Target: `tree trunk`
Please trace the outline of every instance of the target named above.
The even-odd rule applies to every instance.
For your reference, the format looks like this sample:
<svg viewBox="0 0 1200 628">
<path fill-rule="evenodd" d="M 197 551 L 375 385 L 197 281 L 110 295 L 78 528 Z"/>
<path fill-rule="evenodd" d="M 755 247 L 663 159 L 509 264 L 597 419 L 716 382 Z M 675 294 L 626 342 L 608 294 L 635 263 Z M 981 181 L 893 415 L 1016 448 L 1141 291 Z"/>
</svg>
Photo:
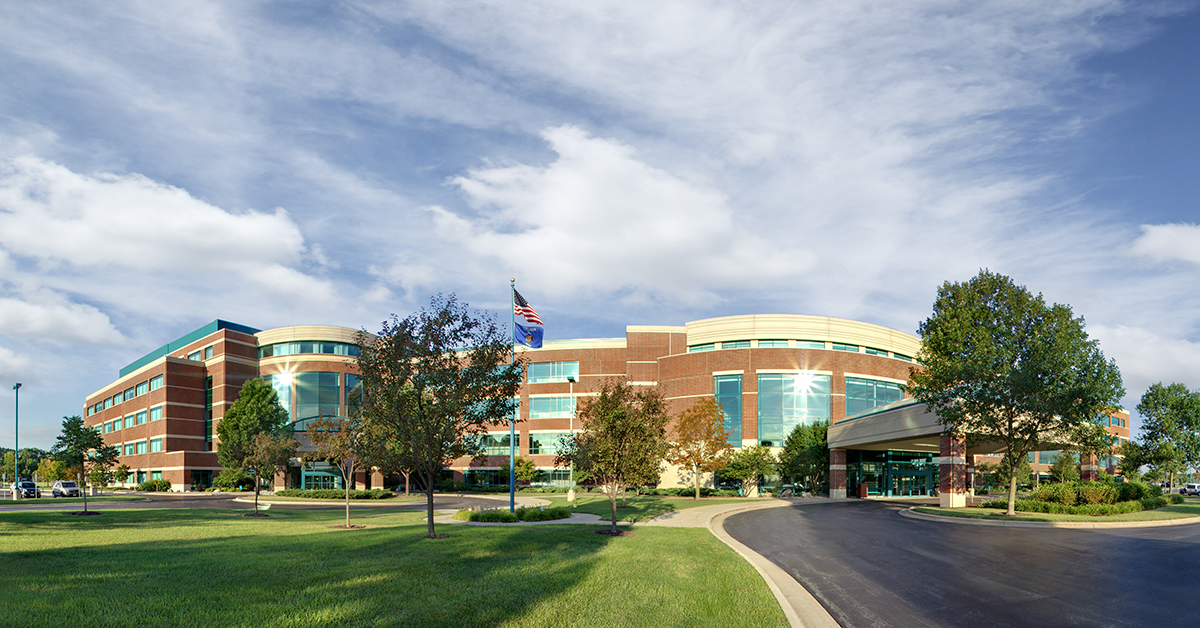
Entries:
<svg viewBox="0 0 1200 628">
<path fill-rule="evenodd" d="M 694 499 L 698 501 L 700 497 L 700 488 L 699 465 L 693 465 L 694 477 L 695 491 L 695 495 Z"/>
<path fill-rule="evenodd" d="M 612 515 L 611 530 L 611 535 L 617 535 L 617 515 L 616 496 L 619 484 L 613 482 L 609 487 L 610 503 Z"/>
<path fill-rule="evenodd" d="M 258 501 L 261 485 L 261 474 L 257 472 L 255 474 L 255 492 L 254 511 L 257 516 L 258 513 Z"/>
<path fill-rule="evenodd" d="M 427 469 L 426 471 L 427 485 L 426 489 L 427 501 L 427 516 L 428 530 L 426 538 L 437 538 L 434 523 L 434 491 L 433 472 Z"/>
<path fill-rule="evenodd" d="M 345 527 L 350 528 L 350 487 L 351 479 L 353 476 L 353 469 L 348 469 L 344 475 L 346 479 L 345 492 L 345 504 L 346 518 Z"/>
<path fill-rule="evenodd" d="M 1017 488 L 1017 479 L 1016 475 L 1017 471 L 1016 465 L 1010 464 L 1010 475 L 1008 501 L 1006 516 L 1015 516 L 1015 500 Z M 1010 460 L 1012 457 L 1010 454 Z"/>
<path fill-rule="evenodd" d="M 404 478 L 405 486 L 405 496 L 411 496 L 410 489 L 410 479 L 411 471 L 401 472 Z"/>
<path fill-rule="evenodd" d="M 80 474 L 81 480 L 81 493 L 83 497 L 84 501 L 84 513 L 88 512 L 87 495 L 87 476 L 86 472 Z M 85 470 L 85 465 L 83 461 L 81 461 L 81 470 Z"/>
</svg>

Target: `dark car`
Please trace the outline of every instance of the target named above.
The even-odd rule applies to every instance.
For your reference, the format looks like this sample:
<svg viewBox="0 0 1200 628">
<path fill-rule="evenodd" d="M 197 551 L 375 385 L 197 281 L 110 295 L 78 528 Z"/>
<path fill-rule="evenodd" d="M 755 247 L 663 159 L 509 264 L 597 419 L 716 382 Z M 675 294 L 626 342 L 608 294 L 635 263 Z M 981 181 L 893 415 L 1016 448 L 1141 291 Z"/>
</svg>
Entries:
<svg viewBox="0 0 1200 628">
<path fill-rule="evenodd" d="M 81 491 L 74 481 L 64 481 L 60 480 L 55 482 L 52 488 L 52 493 L 53 497 L 78 497 L 82 495 Z"/>
<path fill-rule="evenodd" d="M 14 482 L 13 489 L 15 491 L 19 490 L 23 498 L 41 498 L 41 492 L 34 482 L 27 480 L 23 480 L 15 483 Z"/>
</svg>

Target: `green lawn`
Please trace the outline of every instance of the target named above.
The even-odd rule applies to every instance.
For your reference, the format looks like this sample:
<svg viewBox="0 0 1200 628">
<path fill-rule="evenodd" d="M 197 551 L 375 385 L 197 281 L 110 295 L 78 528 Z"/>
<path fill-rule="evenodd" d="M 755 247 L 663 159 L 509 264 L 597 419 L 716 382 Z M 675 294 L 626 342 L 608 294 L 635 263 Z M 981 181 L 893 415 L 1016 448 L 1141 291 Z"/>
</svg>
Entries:
<svg viewBox="0 0 1200 628">
<path fill-rule="evenodd" d="M 617 521 L 643 522 L 675 510 L 725 503 L 748 503 L 753 500 L 738 498 L 702 498 L 696 501 L 691 498 L 650 496 L 639 497 L 629 496 L 627 502 L 628 508 L 622 508 L 618 499 Z M 577 501 L 576 512 L 598 514 L 606 521 L 611 521 L 611 506 L 607 496 L 597 493 L 577 493 Z M 568 506 L 565 494 L 541 494 L 536 497 L 550 500 L 553 506 Z"/>
<path fill-rule="evenodd" d="M 24 499 L 19 502 L 0 501 L 0 505 L 7 506 L 19 503 L 21 507 L 29 507 L 46 506 L 64 504 L 83 504 L 84 498 L 80 497 L 76 498 L 57 498 L 43 497 L 39 499 Z M 146 500 L 146 496 L 90 496 L 86 498 L 89 505 L 93 503 L 104 503 L 138 501 Z"/>
<path fill-rule="evenodd" d="M 269 518 L 242 517 L 239 510 L 138 509 L 105 511 L 99 516 L 81 517 L 58 512 L 0 513 L 0 554 L 4 567 L 0 580 L 0 615 L 5 626 L 214 626 L 231 627 L 424 626 L 787 626 L 783 612 L 753 568 L 704 529 L 644 528 L 631 537 L 612 538 L 594 533 L 597 526 L 574 525 L 513 527 L 438 526 L 445 539 L 425 540 L 422 514 L 370 509 L 354 513 L 352 521 L 368 527 L 349 531 L 332 528 L 344 517 L 342 511 L 272 511 Z"/>
<path fill-rule="evenodd" d="M 345 496 L 338 498 L 317 498 L 291 497 L 268 495 L 259 495 L 259 502 L 280 502 L 327 503 L 345 503 Z M 374 504 L 381 505 L 402 503 L 425 502 L 425 495 L 406 497 L 402 495 L 392 497 L 381 499 L 351 499 L 351 508 L 363 504 Z M 245 496 L 239 495 L 239 498 L 253 500 L 253 492 Z"/>
<path fill-rule="evenodd" d="M 957 509 L 928 507 L 915 508 L 916 512 L 945 516 L 1012 521 L 1016 520 L 1023 521 L 1082 522 L 1094 523 L 1099 522 L 1115 522 L 1148 521 L 1200 517 L 1200 500 L 1189 500 L 1182 504 L 1166 506 L 1158 509 L 1117 515 L 1101 516 L 1036 513 L 1021 513 L 1016 517 L 1004 516 L 1005 509 L 977 508 L 961 508 Z"/>
</svg>

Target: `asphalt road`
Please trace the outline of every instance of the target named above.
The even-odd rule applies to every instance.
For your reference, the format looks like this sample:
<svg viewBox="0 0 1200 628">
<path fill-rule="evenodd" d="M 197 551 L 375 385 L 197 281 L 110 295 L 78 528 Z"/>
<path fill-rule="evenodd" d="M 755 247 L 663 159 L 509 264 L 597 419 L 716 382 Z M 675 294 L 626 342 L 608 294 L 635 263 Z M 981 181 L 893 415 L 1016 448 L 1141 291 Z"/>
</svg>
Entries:
<svg viewBox="0 0 1200 628">
<path fill-rule="evenodd" d="M 1200 627 L 1200 524 L 1167 527 L 1094 530 L 1007 528 L 921 521 L 902 517 L 897 512 L 911 504 L 850 500 L 843 502 L 756 510 L 731 516 L 725 523 L 726 532 L 787 571 L 802 584 L 843 627 L 1093 627 Z"/>
</svg>

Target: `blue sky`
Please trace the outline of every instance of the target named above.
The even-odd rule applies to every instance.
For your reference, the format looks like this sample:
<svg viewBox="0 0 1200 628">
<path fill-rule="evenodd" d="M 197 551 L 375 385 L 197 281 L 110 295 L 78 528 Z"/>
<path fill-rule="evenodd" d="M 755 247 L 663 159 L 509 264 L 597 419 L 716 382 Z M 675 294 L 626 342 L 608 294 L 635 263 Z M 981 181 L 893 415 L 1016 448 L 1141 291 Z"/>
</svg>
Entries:
<svg viewBox="0 0 1200 628">
<path fill-rule="evenodd" d="M 50 5 L 17 1 L 0 7 L 0 298 L 0 382 L 0 443 L 12 443 L 12 382 L 22 381 L 22 444 L 49 447 L 63 415 L 81 413 L 84 397 L 114 379 L 120 366 L 217 317 L 261 328 L 314 322 L 374 330 L 390 313 L 409 314 L 436 292 L 454 292 L 473 306 L 502 313 L 510 276 L 544 318 L 548 338 L 621 337 L 627 324 L 678 324 L 710 316 L 776 312 L 842 316 L 914 332 L 943 280 L 965 281 L 985 266 L 1074 309 L 1124 374 L 1130 409 L 1151 382 L 1200 382 L 1200 61 L 1200 13 L 1195 2 L 841 2 L 622 2 L 336 2 L 315 8 L 287 3 L 219 2 Z"/>
</svg>

